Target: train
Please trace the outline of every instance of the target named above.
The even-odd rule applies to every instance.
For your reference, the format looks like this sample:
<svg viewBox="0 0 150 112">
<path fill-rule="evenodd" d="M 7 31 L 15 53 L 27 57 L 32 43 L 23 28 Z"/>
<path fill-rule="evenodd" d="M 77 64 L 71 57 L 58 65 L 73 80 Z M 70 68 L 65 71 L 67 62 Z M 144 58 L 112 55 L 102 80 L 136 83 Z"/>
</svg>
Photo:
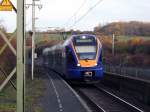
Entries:
<svg viewBox="0 0 150 112">
<path fill-rule="evenodd" d="M 56 45 L 51 47 L 44 48 L 42 52 L 44 66 L 45 66 L 54 70 L 58 72 L 67 80 L 73 82 L 86 83 L 95 84 L 93 83 L 98 83 L 103 77 L 103 73 L 102 54 L 102 45 L 95 35 L 89 34 L 75 34 L 77 35 L 72 35 L 62 43 Z"/>
</svg>

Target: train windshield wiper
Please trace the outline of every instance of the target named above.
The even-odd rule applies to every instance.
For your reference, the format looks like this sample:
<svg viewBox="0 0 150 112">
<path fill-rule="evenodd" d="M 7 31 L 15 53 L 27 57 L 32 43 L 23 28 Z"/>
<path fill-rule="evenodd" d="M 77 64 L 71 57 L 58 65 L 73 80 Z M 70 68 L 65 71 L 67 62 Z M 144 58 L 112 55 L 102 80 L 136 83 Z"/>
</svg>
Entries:
<svg viewBox="0 0 150 112">
<path fill-rule="evenodd" d="M 86 61 L 91 60 L 88 58 L 83 59 Z"/>
</svg>

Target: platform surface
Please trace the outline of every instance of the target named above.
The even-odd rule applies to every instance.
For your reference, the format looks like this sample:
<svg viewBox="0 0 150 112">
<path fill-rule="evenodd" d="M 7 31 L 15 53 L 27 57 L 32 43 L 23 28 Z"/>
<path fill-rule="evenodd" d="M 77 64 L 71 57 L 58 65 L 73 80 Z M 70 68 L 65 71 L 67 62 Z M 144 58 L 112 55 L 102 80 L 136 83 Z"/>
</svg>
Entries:
<svg viewBox="0 0 150 112">
<path fill-rule="evenodd" d="M 59 75 L 52 71 L 44 69 L 44 78 L 46 78 L 45 83 L 45 89 L 44 91 L 45 93 L 43 97 L 39 99 L 40 105 L 43 108 L 44 112 L 87 112 L 89 111 L 85 104 L 79 100 L 79 99 L 74 93 L 62 79 Z"/>
</svg>

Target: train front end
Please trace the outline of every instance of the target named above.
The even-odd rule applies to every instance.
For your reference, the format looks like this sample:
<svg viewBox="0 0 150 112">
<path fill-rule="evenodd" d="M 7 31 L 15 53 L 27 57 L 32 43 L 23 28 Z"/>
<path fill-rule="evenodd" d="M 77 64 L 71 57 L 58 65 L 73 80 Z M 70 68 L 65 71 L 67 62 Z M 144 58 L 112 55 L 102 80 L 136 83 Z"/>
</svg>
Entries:
<svg viewBox="0 0 150 112">
<path fill-rule="evenodd" d="M 74 58 L 74 66 L 68 66 L 67 69 L 68 74 L 68 78 L 72 80 L 77 81 L 89 83 L 96 83 L 100 81 L 100 80 L 103 76 L 103 72 L 102 57 L 102 46 L 98 39 L 93 35 L 87 35 L 81 34 L 83 35 L 76 35 L 72 37 L 71 48 L 72 46 L 72 55 Z"/>
</svg>

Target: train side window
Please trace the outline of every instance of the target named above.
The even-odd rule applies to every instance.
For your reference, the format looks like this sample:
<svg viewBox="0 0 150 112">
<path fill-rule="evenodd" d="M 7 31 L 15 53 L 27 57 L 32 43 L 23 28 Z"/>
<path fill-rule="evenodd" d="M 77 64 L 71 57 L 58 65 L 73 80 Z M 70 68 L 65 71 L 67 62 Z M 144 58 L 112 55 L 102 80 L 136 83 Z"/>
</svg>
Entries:
<svg viewBox="0 0 150 112">
<path fill-rule="evenodd" d="M 61 54 L 60 50 L 59 52 L 58 50 L 58 64 L 62 65 L 60 64 L 62 64 L 62 60 L 60 59 L 62 59 Z"/>
<path fill-rule="evenodd" d="M 66 47 L 66 53 L 67 55 L 70 54 L 71 50 L 70 51 L 69 47 Z"/>
<path fill-rule="evenodd" d="M 66 52 L 67 62 L 71 64 L 72 63 L 73 65 L 75 61 L 74 60 L 73 55 L 71 51 L 67 46 L 66 48 Z"/>
<path fill-rule="evenodd" d="M 67 55 L 67 61 L 68 63 L 72 63 L 73 64 L 74 63 L 74 59 L 72 53 L 70 51 Z"/>
<path fill-rule="evenodd" d="M 67 54 L 67 59 L 69 63 L 73 63 L 74 61 L 74 59 L 72 53 L 71 52 Z"/>
</svg>

